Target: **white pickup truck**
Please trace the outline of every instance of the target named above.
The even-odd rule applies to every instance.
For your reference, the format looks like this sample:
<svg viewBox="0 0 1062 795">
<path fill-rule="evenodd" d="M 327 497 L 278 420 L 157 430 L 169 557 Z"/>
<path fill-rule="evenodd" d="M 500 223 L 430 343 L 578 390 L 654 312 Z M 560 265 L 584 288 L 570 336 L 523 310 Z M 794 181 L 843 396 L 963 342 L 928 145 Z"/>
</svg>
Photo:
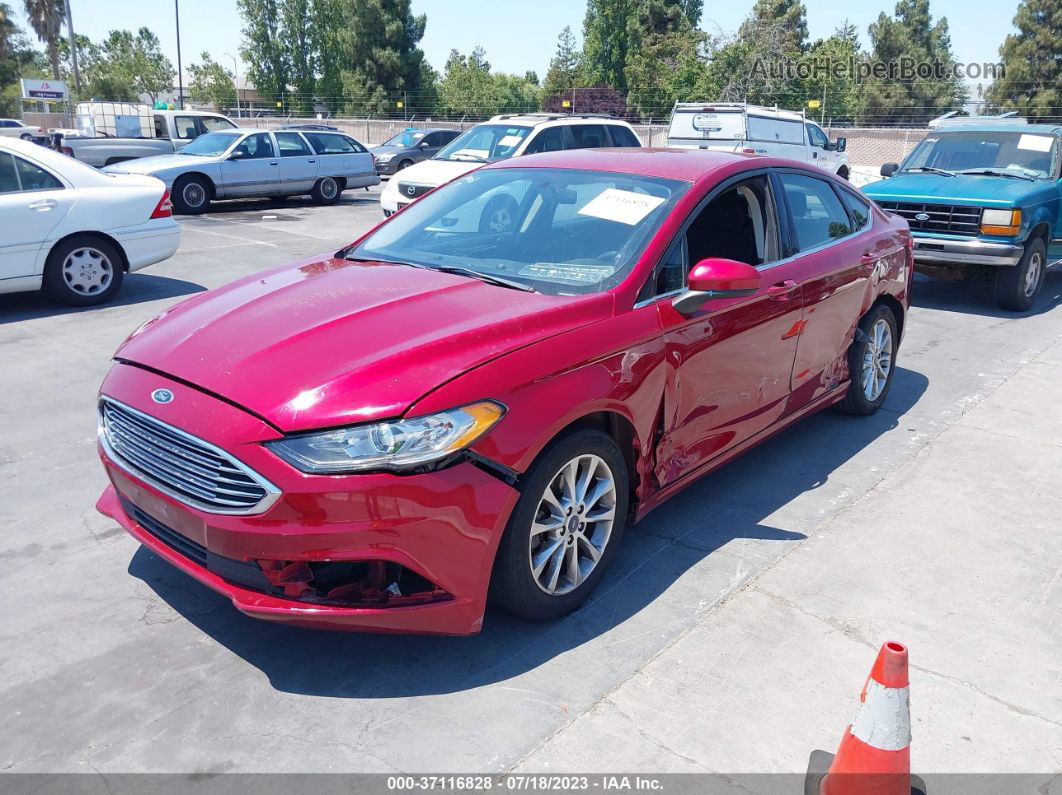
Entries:
<svg viewBox="0 0 1062 795">
<path fill-rule="evenodd" d="M 63 137 L 61 149 L 64 153 L 95 167 L 103 167 L 138 158 L 167 154 L 171 154 L 199 136 L 208 132 L 234 129 L 237 125 L 224 115 L 209 112 L 176 110 L 151 110 L 148 119 L 142 118 L 141 136 L 116 136 L 102 125 L 95 125 L 96 136 L 80 135 Z M 111 128 L 116 132 L 121 128 Z"/>
</svg>

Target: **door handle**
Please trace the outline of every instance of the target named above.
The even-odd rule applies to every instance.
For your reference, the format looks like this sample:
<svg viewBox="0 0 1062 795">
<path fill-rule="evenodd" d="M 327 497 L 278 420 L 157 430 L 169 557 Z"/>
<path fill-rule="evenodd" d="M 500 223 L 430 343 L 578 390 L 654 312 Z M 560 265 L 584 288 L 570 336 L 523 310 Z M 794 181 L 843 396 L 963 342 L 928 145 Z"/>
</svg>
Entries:
<svg viewBox="0 0 1062 795">
<path fill-rule="evenodd" d="M 878 259 L 877 256 L 869 252 L 867 252 L 860 256 L 859 261 L 860 265 L 866 267 L 870 267 L 874 265 Z"/>
<path fill-rule="evenodd" d="M 57 206 L 58 202 L 51 199 L 40 199 L 29 204 L 28 207 L 39 212 L 49 211 Z"/>
<path fill-rule="evenodd" d="M 274 160 L 275 161 L 271 161 L 268 163 L 272 166 L 276 166 L 278 165 L 278 161 Z"/>
<path fill-rule="evenodd" d="M 788 280 L 771 286 L 767 290 L 767 295 L 772 298 L 779 300 L 789 300 L 794 292 L 799 289 L 799 284 L 792 280 Z"/>
<path fill-rule="evenodd" d="M 316 159 L 310 158 L 307 162 L 311 164 L 316 163 Z"/>
</svg>

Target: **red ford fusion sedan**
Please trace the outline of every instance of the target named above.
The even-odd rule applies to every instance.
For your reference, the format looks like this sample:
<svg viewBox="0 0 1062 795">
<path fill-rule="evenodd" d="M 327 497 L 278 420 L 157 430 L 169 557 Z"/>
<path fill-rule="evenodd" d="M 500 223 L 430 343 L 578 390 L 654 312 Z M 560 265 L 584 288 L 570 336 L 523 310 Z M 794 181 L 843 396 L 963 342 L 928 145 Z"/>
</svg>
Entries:
<svg viewBox="0 0 1062 795">
<path fill-rule="evenodd" d="M 488 598 L 530 619 L 559 618 L 583 602 L 605 574 L 626 528 L 680 489 L 800 418 L 829 406 L 864 416 L 880 407 L 889 391 L 909 303 L 913 246 L 905 222 L 885 214 L 842 179 L 789 161 L 693 150 L 601 149 L 548 153 L 486 166 L 427 194 L 340 252 L 257 274 L 185 301 L 144 324 L 119 349 L 99 394 L 99 451 L 111 483 L 97 504 L 153 552 L 259 619 L 330 629 L 465 634 L 479 632 Z"/>
</svg>

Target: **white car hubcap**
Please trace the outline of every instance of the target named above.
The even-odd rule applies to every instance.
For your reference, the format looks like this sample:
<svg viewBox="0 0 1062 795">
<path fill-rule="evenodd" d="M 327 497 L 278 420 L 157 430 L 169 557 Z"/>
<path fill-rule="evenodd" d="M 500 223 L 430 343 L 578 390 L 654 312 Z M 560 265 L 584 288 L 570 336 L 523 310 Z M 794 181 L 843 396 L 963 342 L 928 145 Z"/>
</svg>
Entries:
<svg viewBox="0 0 1062 795">
<path fill-rule="evenodd" d="M 63 264 L 63 274 L 64 280 L 69 289 L 79 295 L 96 295 L 105 291 L 113 281 L 114 275 L 113 265 L 105 255 L 95 248 L 85 247 L 76 249 L 69 254 Z"/>
<path fill-rule="evenodd" d="M 530 564 L 532 576 L 539 588 L 549 595 L 561 595 L 576 589 L 594 570 L 606 548 L 615 522 L 616 490 L 613 473 L 605 461 L 594 454 L 584 454 L 572 459 L 557 472 L 546 487 L 537 507 L 530 534 Z"/>
</svg>

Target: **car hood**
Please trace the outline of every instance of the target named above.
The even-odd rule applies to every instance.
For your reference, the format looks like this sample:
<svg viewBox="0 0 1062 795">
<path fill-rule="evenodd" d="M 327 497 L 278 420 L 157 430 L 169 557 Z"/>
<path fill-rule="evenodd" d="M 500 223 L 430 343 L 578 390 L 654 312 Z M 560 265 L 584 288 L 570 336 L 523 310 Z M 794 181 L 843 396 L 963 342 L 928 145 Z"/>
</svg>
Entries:
<svg viewBox="0 0 1062 795">
<path fill-rule="evenodd" d="M 349 262 L 327 257 L 255 275 L 185 301 L 144 324 L 121 345 L 115 358 L 162 372 L 239 404 L 288 433 L 398 416 L 422 396 L 460 374 L 514 350 L 610 316 L 613 297 L 608 293 L 575 297 L 544 296 L 491 285 L 474 279 L 399 265 Z"/>
<path fill-rule="evenodd" d="M 403 182 L 411 182 L 422 185 L 438 186 L 448 182 L 485 164 L 477 161 L 456 161 L 428 159 L 402 170 L 397 179 Z"/>
<path fill-rule="evenodd" d="M 125 161 L 102 169 L 108 173 L 125 174 L 150 174 L 172 168 L 184 168 L 197 162 L 202 163 L 214 162 L 217 158 L 207 157 L 199 157 L 188 155 L 168 154 L 141 158 Z"/>
<path fill-rule="evenodd" d="M 372 147 L 368 150 L 375 155 L 382 154 L 403 152 L 408 151 L 408 148 L 394 145 L 382 145 L 380 146 Z"/>
<path fill-rule="evenodd" d="M 885 201 L 905 201 L 939 203 L 988 204 L 1017 205 L 1029 196 L 1044 191 L 1044 183 L 1004 177 L 961 175 L 952 177 L 929 173 L 905 173 L 864 186 L 862 190 L 873 199 Z"/>
</svg>

